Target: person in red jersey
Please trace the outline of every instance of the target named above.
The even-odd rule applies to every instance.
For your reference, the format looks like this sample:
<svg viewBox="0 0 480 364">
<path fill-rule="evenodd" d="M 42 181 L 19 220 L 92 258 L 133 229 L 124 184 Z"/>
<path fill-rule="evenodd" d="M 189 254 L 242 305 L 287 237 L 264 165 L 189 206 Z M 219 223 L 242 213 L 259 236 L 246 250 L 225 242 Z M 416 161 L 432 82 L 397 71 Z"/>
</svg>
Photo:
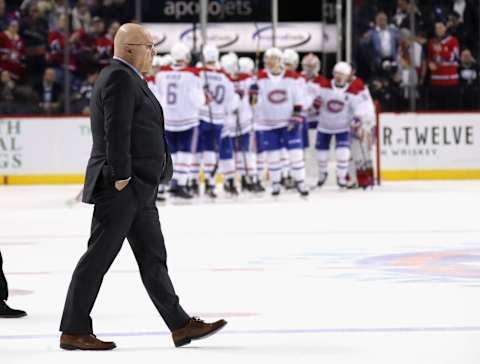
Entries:
<svg viewBox="0 0 480 364">
<path fill-rule="evenodd" d="M 106 34 L 95 39 L 94 46 L 95 58 L 97 62 L 98 67 L 101 69 L 108 65 L 113 55 L 113 40 L 115 35 L 117 31 L 120 26 L 120 22 L 114 21 L 110 25 Z"/>
<path fill-rule="evenodd" d="M 25 53 L 25 47 L 24 42 L 18 33 L 19 29 L 19 24 L 17 20 L 11 20 L 6 30 L 0 33 L 0 68 L 4 70 L 8 70 L 14 80 L 22 80 L 25 76 L 25 69 L 24 65 Z"/>
<path fill-rule="evenodd" d="M 446 26 L 443 22 L 435 22 L 435 37 L 429 41 L 428 48 L 428 65 L 430 72 L 430 84 L 429 101 L 431 109 L 444 110 L 452 110 L 458 108 L 459 92 L 459 76 L 458 72 L 459 62 L 459 43 L 457 38 L 448 34 Z"/>
</svg>

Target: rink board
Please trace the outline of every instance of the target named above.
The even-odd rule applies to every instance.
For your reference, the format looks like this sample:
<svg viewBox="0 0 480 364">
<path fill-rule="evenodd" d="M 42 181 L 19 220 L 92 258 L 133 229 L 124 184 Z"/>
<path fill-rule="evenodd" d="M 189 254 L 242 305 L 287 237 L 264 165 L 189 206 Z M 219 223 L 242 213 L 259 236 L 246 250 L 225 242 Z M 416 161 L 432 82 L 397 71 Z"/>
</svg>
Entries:
<svg viewBox="0 0 480 364">
<path fill-rule="evenodd" d="M 412 180 L 416 179 L 429 180 L 462 179 L 480 179 L 480 113 L 455 113 L 445 112 L 443 113 L 381 113 L 380 118 L 380 128 L 381 174 L 382 180 Z"/>
<path fill-rule="evenodd" d="M 380 119 L 381 177 L 385 180 L 444 179 L 480 179 L 480 113 L 382 113 Z M 77 116 L 45 117 L 16 116 L 0 118 L 0 185 L 9 184 L 83 184 L 85 169 L 90 153 L 92 143 L 89 118 Z M 312 178 L 316 177 L 316 157 L 312 141 L 307 157 L 307 175 Z M 312 130 L 311 139 L 316 134 Z"/>
</svg>

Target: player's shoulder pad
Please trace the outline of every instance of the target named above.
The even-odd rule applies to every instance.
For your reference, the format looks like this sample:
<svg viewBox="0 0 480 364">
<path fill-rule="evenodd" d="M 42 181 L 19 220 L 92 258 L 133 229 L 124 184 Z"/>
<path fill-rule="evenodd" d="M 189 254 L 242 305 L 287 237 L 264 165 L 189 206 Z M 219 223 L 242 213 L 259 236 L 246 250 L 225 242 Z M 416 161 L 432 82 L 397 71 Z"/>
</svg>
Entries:
<svg viewBox="0 0 480 364">
<path fill-rule="evenodd" d="M 350 83 L 349 87 L 348 87 L 346 92 L 351 94 L 356 95 L 363 91 L 365 88 L 365 86 L 363 82 L 360 82 L 360 83 L 353 81 L 355 82 Z"/>
<path fill-rule="evenodd" d="M 321 86 L 322 87 L 331 87 L 331 83 L 330 80 L 325 77 L 321 75 L 317 75 L 313 80 L 313 82 Z"/>
<path fill-rule="evenodd" d="M 160 67 L 158 71 L 161 72 L 169 71 L 173 71 L 173 69 L 169 64 L 168 66 L 164 66 Z"/>
<path fill-rule="evenodd" d="M 182 69 L 179 71 L 186 72 L 196 75 L 194 76 L 199 76 L 200 74 L 200 70 L 199 68 L 191 67 L 186 67 Z"/>
<path fill-rule="evenodd" d="M 326 78 L 322 76 L 317 76 L 319 77 L 315 78 L 314 82 L 320 86 L 321 88 L 325 88 L 330 89 L 332 88 L 332 82 L 331 80 Z"/>
<path fill-rule="evenodd" d="M 289 78 L 298 79 L 300 76 L 298 72 L 290 70 L 286 70 L 284 74 L 284 78 Z"/>
<path fill-rule="evenodd" d="M 259 70 L 257 75 L 257 79 L 259 80 L 263 79 L 267 79 L 268 78 L 268 74 L 266 70 L 264 69 L 260 70 Z"/>
<path fill-rule="evenodd" d="M 251 76 L 249 74 L 245 73 L 241 73 L 237 75 L 236 81 L 243 81 L 249 79 Z"/>
<path fill-rule="evenodd" d="M 355 77 L 352 82 L 351 81 L 350 87 L 355 87 L 361 90 L 365 89 L 365 87 L 366 87 L 364 82 L 361 78 L 357 77 Z"/>
</svg>

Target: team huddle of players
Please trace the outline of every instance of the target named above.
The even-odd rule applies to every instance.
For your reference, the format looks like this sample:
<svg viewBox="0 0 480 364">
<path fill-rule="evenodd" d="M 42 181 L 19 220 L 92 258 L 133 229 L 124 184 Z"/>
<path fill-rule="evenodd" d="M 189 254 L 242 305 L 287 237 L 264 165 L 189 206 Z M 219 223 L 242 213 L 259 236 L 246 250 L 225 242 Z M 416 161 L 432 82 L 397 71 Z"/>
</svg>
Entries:
<svg viewBox="0 0 480 364">
<path fill-rule="evenodd" d="M 359 140 L 369 133 L 375 115 L 373 103 L 368 90 L 360 79 L 353 76 L 351 66 L 344 62 L 337 63 L 333 70 L 333 79 L 327 79 L 319 75 L 321 61 L 313 54 L 306 55 L 301 62 L 302 72 L 298 74 L 299 56 L 294 50 L 267 49 L 263 58 L 265 69 L 258 70 L 253 60 L 247 57 L 238 57 L 232 52 L 220 57 L 219 50 L 213 45 L 204 45 L 202 52 L 201 63 L 195 67 L 190 67 L 191 57 L 189 46 L 178 42 L 172 48 L 170 54 L 171 63 L 158 68 L 147 80 L 163 107 L 167 142 L 173 159 L 174 175 L 169 191 L 175 197 L 189 199 L 200 193 L 199 173 L 202 169 L 205 185 L 202 192 L 215 199 L 215 178 L 218 172 L 223 175 L 223 186 L 226 193 L 237 196 L 236 175 L 240 177 L 242 191 L 260 193 L 266 191 L 261 182 L 267 171 L 271 184 L 271 195 L 278 196 L 284 188 L 296 189 L 301 196 L 308 196 L 309 189 L 306 183 L 305 160 L 305 149 L 309 146 L 308 125 L 317 124 L 316 146 L 319 171 L 317 186 L 321 186 L 326 182 L 331 138 L 335 136 L 336 150 L 336 177 L 338 186 L 345 188 L 352 185 L 349 163 L 351 158 L 351 142 L 354 137 Z M 164 188 L 160 187 L 159 200 L 163 200 Z"/>
</svg>

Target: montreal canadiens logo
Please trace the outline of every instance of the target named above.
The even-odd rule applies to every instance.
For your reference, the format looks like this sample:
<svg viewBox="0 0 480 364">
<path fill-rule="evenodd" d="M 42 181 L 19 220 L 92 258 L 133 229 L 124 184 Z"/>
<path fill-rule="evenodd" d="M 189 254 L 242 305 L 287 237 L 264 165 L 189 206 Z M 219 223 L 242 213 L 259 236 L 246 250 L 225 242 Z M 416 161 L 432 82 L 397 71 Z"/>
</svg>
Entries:
<svg viewBox="0 0 480 364">
<path fill-rule="evenodd" d="M 337 113 L 341 112 L 344 108 L 345 105 L 344 102 L 337 100 L 332 100 L 327 103 L 327 108 L 329 112 L 333 113 Z"/>
<path fill-rule="evenodd" d="M 287 91 L 285 90 L 274 90 L 268 93 L 268 99 L 271 103 L 276 104 L 284 103 L 287 99 Z"/>
</svg>

